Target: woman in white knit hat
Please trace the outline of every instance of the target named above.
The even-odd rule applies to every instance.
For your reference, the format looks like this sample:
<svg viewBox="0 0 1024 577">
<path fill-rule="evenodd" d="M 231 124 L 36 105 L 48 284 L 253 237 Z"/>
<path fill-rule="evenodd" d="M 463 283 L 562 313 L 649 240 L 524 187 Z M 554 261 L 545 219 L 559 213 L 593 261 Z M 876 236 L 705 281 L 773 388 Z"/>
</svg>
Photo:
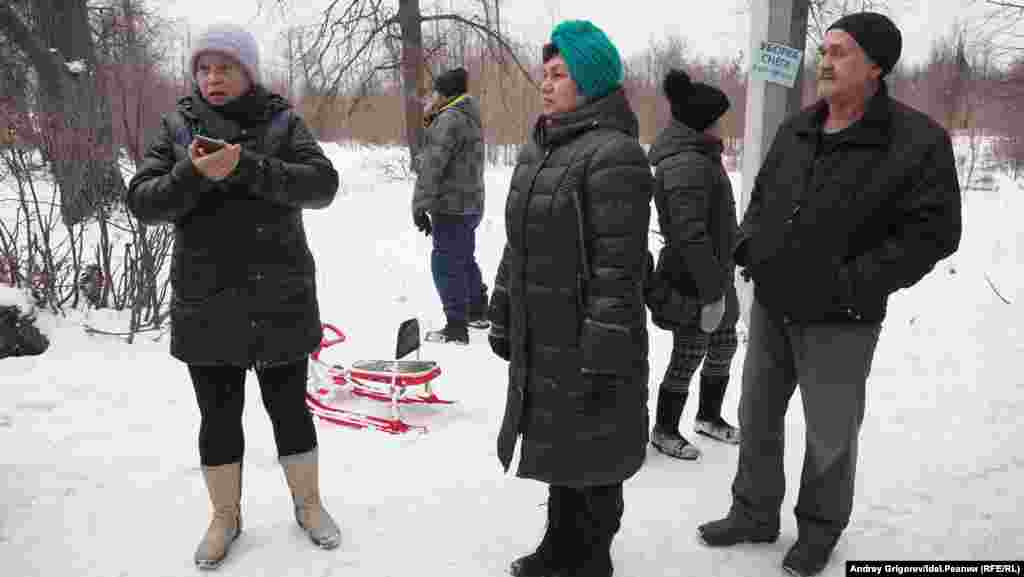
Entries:
<svg viewBox="0 0 1024 577">
<path fill-rule="evenodd" d="M 242 421 L 246 372 L 256 371 L 265 407 L 272 423 L 279 459 L 292 495 L 296 521 L 314 543 L 326 549 L 339 545 L 340 530 L 322 505 L 319 492 L 316 430 L 305 403 L 308 356 L 320 342 L 321 329 L 315 283 L 315 264 L 307 243 L 301 211 L 325 207 L 333 201 L 340 177 L 300 117 L 281 96 L 268 92 L 261 84 L 258 47 L 252 35 L 234 24 L 215 24 L 199 34 L 190 57 L 196 87 L 163 121 L 161 132 L 129 186 L 126 205 L 143 223 L 173 223 L 175 231 L 172 271 L 172 355 L 187 364 L 200 411 L 199 454 L 214 516 L 194 556 L 198 568 L 217 568 L 241 531 L 241 476 L 244 445 Z M 199 135 L 223 141 L 223 145 L 200 139 Z"/>
</svg>

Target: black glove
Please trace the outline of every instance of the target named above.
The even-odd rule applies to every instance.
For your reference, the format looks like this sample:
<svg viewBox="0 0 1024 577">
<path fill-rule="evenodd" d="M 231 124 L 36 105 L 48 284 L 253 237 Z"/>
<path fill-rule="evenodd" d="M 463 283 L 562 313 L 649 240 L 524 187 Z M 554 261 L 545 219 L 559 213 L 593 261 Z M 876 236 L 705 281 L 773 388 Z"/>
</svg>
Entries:
<svg viewBox="0 0 1024 577">
<path fill-rule="evenodd" d="M 429 236 L 432 234 L 432 227 L 431 222 L 426 210 L 421 209 L 413 212 L 413 220 L 414 224 L 418 230 Z"/>
<path fill-rule="evenodd" d="M 491 348 L 494 354 L 506 361 L 510 361 L 510 354 L 509 343 L 507 339 L 494 337 L 489 335 L 488 338 Z"/>
</svg>

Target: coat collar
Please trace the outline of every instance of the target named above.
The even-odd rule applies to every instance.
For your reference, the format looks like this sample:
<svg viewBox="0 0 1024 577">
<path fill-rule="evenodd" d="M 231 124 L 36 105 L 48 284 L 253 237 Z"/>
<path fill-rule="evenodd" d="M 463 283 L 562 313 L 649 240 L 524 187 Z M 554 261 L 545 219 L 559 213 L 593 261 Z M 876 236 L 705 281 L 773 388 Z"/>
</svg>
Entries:
<svg viewBox="0 0 1024 577">
<path fill-rule="evenodd" d="M 892 128 L 891 111 L 891 100 L 884 82 L 880 82 L 879 89 L 872 97 L 866 107 L 864 116 L 848 128 L 848 132 L 844 131 L 844 140 L 848 142 L 872 145 L 883 145 L 889 142 Z M 823 98 L 807 109 L 796 121 L 796 133 L 803 138 L 815 137 L 820 133 L 828 112 L 828 104 Z"/>
<path fill-rule="evenodd" d="M 551 115 L 541 115 L 534 126 L 533 135 L 535 140 L 541 147 L 556 146 L 569 142 L 586 131 L 600 127 L 609 128 L 623 132 L 635 138 L 639 135 L 639 122 L 626 97 L 624 90 L 620 88 L 605 97 L 589 102 L 580 108 L 570 112 Z"/>
<path fill-rule="evenodd" d="M 215 110 L 204 101 L 196 88 L 193 93 L 179 99 L 177 103 L 177 109 L 183 116 L 191 121 L 199 120 L 203 115 L 216 114 Z M 286 99 L 275 92 L 266 91 L 260 85 L 253 90 L 264 90 L 266 104 L 260 112 L 260 120 L 269 121 L 276 112 L 292 107 Z"/>
<path fill-rule="evenodd" d="M 661 131 L 650 148 L 649 159 L 652 164 L 656 164 L 668 157 L 684 151 L 693 151 L 719 161 L 724 148 L 722 140 L 717 137 L 695 130 L 673 118 L 669 125 Z"/>
</svg>

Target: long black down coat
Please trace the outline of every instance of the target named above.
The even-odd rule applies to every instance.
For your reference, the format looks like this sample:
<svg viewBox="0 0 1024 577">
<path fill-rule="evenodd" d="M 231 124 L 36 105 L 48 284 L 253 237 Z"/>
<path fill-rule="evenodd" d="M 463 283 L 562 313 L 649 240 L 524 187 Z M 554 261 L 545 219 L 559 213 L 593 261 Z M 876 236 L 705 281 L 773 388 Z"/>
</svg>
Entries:
<svg viewBox="0 0 1024 577">
<path fill-rule="evenodd" d="M 497 445 L 500 462 L 508 470 L 518 436 L 522 437 L 518 475 L 554 484 L 580 487 L 621 482 L 637 472 L 644 461 L 648 431 L 648 341 L 643 285 L 646 266 L 652 178 L 644 151 L 637 141 L 638 122 L 621 90 L 569 113 L 539 119 L 532 140 L 524 146 L 513 174 L 505 214 L 507 240 L 494 285 L 489 314 L 494 338 L 507 340 L 510 358 L 507 404 Z"/>
<path fill-rule="evenodd" d="M 710 304 L 724 297 L 726 308 L 722 326 L 734 325 L 738 318 L 738 303 L 734 281 L 733 253 L 738 236 L 735 202 L 730 181 L 721 161 L 723 146 L 721 139 L 695 130 L 674 119 L 657 137 L 649 153 L 650 162 L 655 166 L 654 201 L 658 211 L 659 226 L 665 243 L 660 252 L 658 268 L 684 298 L 695 301 L 695 305 Z M 690 319 L 693 326 L 699 324 L 699 314 Z"/>
<path fill-rule="evenodd" d="M 222 364 L 249 367 L 257 364 L 294 361 L 308 355 L 319 344 L 321 329 L 315 283 L 315 264 L 306 239 L 301 210 L 326 207 L 332 202 L 339 184 L 338 174 L 297 113 L 287 112 L 288 122 L 271 122 L 277 112 L 290 108 L 282 97 L 267 94 L 265 109 L 244 127 L 218 114 L 197 95 L 181 98 L 175 112 L 164 117 L 161 132 L 129 186 L 126 206 L 144 223 L 173 222 L 175 231 L 171 277 L 173 289 L 171 355 L 185 362 L 199 365 Z M 187 142 L 177 142 L 183 130 L 242 144 L 242 156 L 235 172 L 223 181 L 213 182 L 197 172 L 189 159 Z"/>
<path fill-rule="evenodd" d="M 940 260 L 956 251 L 961 237 L 960 191 L 951 141 L 945 129 L 924 114 L 888 97 L 884 84 L 869 102 L 863 118 L 840 133 L 836 144 L 824 149 L 819 138 L 828 107 L 823 100 L 793 117 L 779 129 L 755 181 L 741 227 L 741 236 L 735 255 L 737 264 L 747 268 L 755 283 L 755 299 L 770 312 L 793 322 L 882 322 L 889 294 L 917 283 Z"/>
</svg>

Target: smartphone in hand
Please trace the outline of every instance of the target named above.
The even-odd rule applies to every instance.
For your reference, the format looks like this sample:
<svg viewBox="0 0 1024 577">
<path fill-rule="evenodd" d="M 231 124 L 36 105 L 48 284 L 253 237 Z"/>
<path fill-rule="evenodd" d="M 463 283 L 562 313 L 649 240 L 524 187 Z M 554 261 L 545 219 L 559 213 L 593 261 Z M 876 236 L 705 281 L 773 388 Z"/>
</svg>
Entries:
<svg viewBox="0 0 1024 577">
<path fill-rule="evenodd" d="M 200 135 L 196 135 L 194 138 L 205 154 L 210 154 L 219 150 L 229 144 L 225 141 Z"/>
</svg>

